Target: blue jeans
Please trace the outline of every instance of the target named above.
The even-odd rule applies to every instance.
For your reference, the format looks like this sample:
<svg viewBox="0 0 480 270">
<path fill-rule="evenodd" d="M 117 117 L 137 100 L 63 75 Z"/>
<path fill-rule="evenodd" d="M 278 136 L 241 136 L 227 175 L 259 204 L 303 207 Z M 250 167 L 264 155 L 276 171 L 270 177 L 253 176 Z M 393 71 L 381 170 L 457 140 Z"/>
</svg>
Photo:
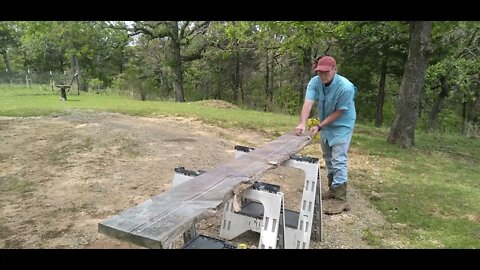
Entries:
<svg viewBox="0 0 480 270">
<path fill-rule="evenodd" d="M 348 140 L 344 143 L 331 146 L 328 145 L 328 141 L 326 139 L 325 141 L 321 139 L 320 142 L 323 154 L 324 159 L 326 164 L 328 174 L 333 175 L 332 187 L 335 188 L 344 183 L 348 182 L 347 165 L 348 157 L 348 153 L 349 147 L 353 132 L 348 136 Z"/>
</svg>

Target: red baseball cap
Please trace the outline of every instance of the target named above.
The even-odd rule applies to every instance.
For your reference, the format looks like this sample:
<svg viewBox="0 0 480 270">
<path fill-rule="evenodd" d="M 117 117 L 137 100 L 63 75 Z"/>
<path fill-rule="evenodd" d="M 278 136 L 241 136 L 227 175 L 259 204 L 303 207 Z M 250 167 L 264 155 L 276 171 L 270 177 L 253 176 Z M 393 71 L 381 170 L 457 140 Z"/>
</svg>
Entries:
<svg viewBox="0 0 480 270">
<path fill-rule="evenodd" d="M 325 56 L 320 59 L 319 60 L 315 69 L 317 71 L 328 71 L 332 68 L 330 67 L 336 67 L 336 62 L 334 58 L 330 56 Z"/>
</svg>

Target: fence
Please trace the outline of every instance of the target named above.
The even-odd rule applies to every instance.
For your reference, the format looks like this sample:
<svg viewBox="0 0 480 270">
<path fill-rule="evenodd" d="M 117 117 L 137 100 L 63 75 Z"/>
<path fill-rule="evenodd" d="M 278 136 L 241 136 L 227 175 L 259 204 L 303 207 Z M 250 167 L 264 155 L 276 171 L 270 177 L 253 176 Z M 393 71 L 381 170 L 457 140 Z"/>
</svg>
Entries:
<svg viewBox="0 0 480 270">
<path fill-rule="evenodd" d="M 72 84 L 73 74 L 69 72 L 51 72 L 53 71 L 45 72 L 39 72 L 27 70 L 28 71 L 0 71 L 0 84 L 10 84 L 30 86 L 35 85 L 45 85 L 50 86 L 58 84 Z"/>
</svg>

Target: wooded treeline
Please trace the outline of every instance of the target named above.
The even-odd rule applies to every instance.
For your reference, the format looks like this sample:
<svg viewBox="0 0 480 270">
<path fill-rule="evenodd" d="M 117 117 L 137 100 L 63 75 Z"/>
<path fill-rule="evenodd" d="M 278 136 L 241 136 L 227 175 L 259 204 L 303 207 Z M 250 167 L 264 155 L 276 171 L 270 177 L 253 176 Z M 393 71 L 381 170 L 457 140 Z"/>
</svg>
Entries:
<svg viewBox="0 0 480 270">
<path fill-rule="evenodd" d="M 307 83 L 313 75 L 312 62 L 316 57 L 327 54 L 337 58 L 339 74 L 344 75 L 357 85 L 356 107 L 359 120 L 392 127 L 388 141 L 407 147 L 412 146 L 415 127 L 430 131 L 466 132 L 466 127 L 478 129 L 480 104 L 480 22 L 468 21 L 442 22 L 384 22 L 378 21 L 334 22 L 174 21 L 103 22 L 84 21 L 9 22 L 3 21 L 0 25 L 0 79 L 3 83 L 15 75 L 27 72 L 46 73 L 78 73 L 78 89 L 86 91 L 94 87 L 132 96 L 142 100 L 168 100 L 180 102 L 208 99 L 221 99 L 243 107 L 265 111 L 299 114 Z"/>
</svg>

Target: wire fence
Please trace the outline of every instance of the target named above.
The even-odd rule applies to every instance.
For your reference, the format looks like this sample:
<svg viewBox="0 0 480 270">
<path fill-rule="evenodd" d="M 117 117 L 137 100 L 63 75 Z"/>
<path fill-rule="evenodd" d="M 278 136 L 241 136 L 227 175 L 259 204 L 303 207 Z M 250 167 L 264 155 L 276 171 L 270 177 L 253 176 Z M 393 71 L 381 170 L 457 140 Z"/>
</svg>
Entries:
<svg viewBox="0 0 480 270">
<path fill-rule="evenodd" d="M 28 70 L 24 71 L 5 71 L 0 71 L 0 84 L 23 85 L 31 87 L 33 85 L 43 85 L 50 86 L 62 84 L 64 85 L 68 85 L 72 84 L 74 74 L 67 72 L 59 72 L 55 71 L 41 72 L 32 71 Z"/>
</svg>

